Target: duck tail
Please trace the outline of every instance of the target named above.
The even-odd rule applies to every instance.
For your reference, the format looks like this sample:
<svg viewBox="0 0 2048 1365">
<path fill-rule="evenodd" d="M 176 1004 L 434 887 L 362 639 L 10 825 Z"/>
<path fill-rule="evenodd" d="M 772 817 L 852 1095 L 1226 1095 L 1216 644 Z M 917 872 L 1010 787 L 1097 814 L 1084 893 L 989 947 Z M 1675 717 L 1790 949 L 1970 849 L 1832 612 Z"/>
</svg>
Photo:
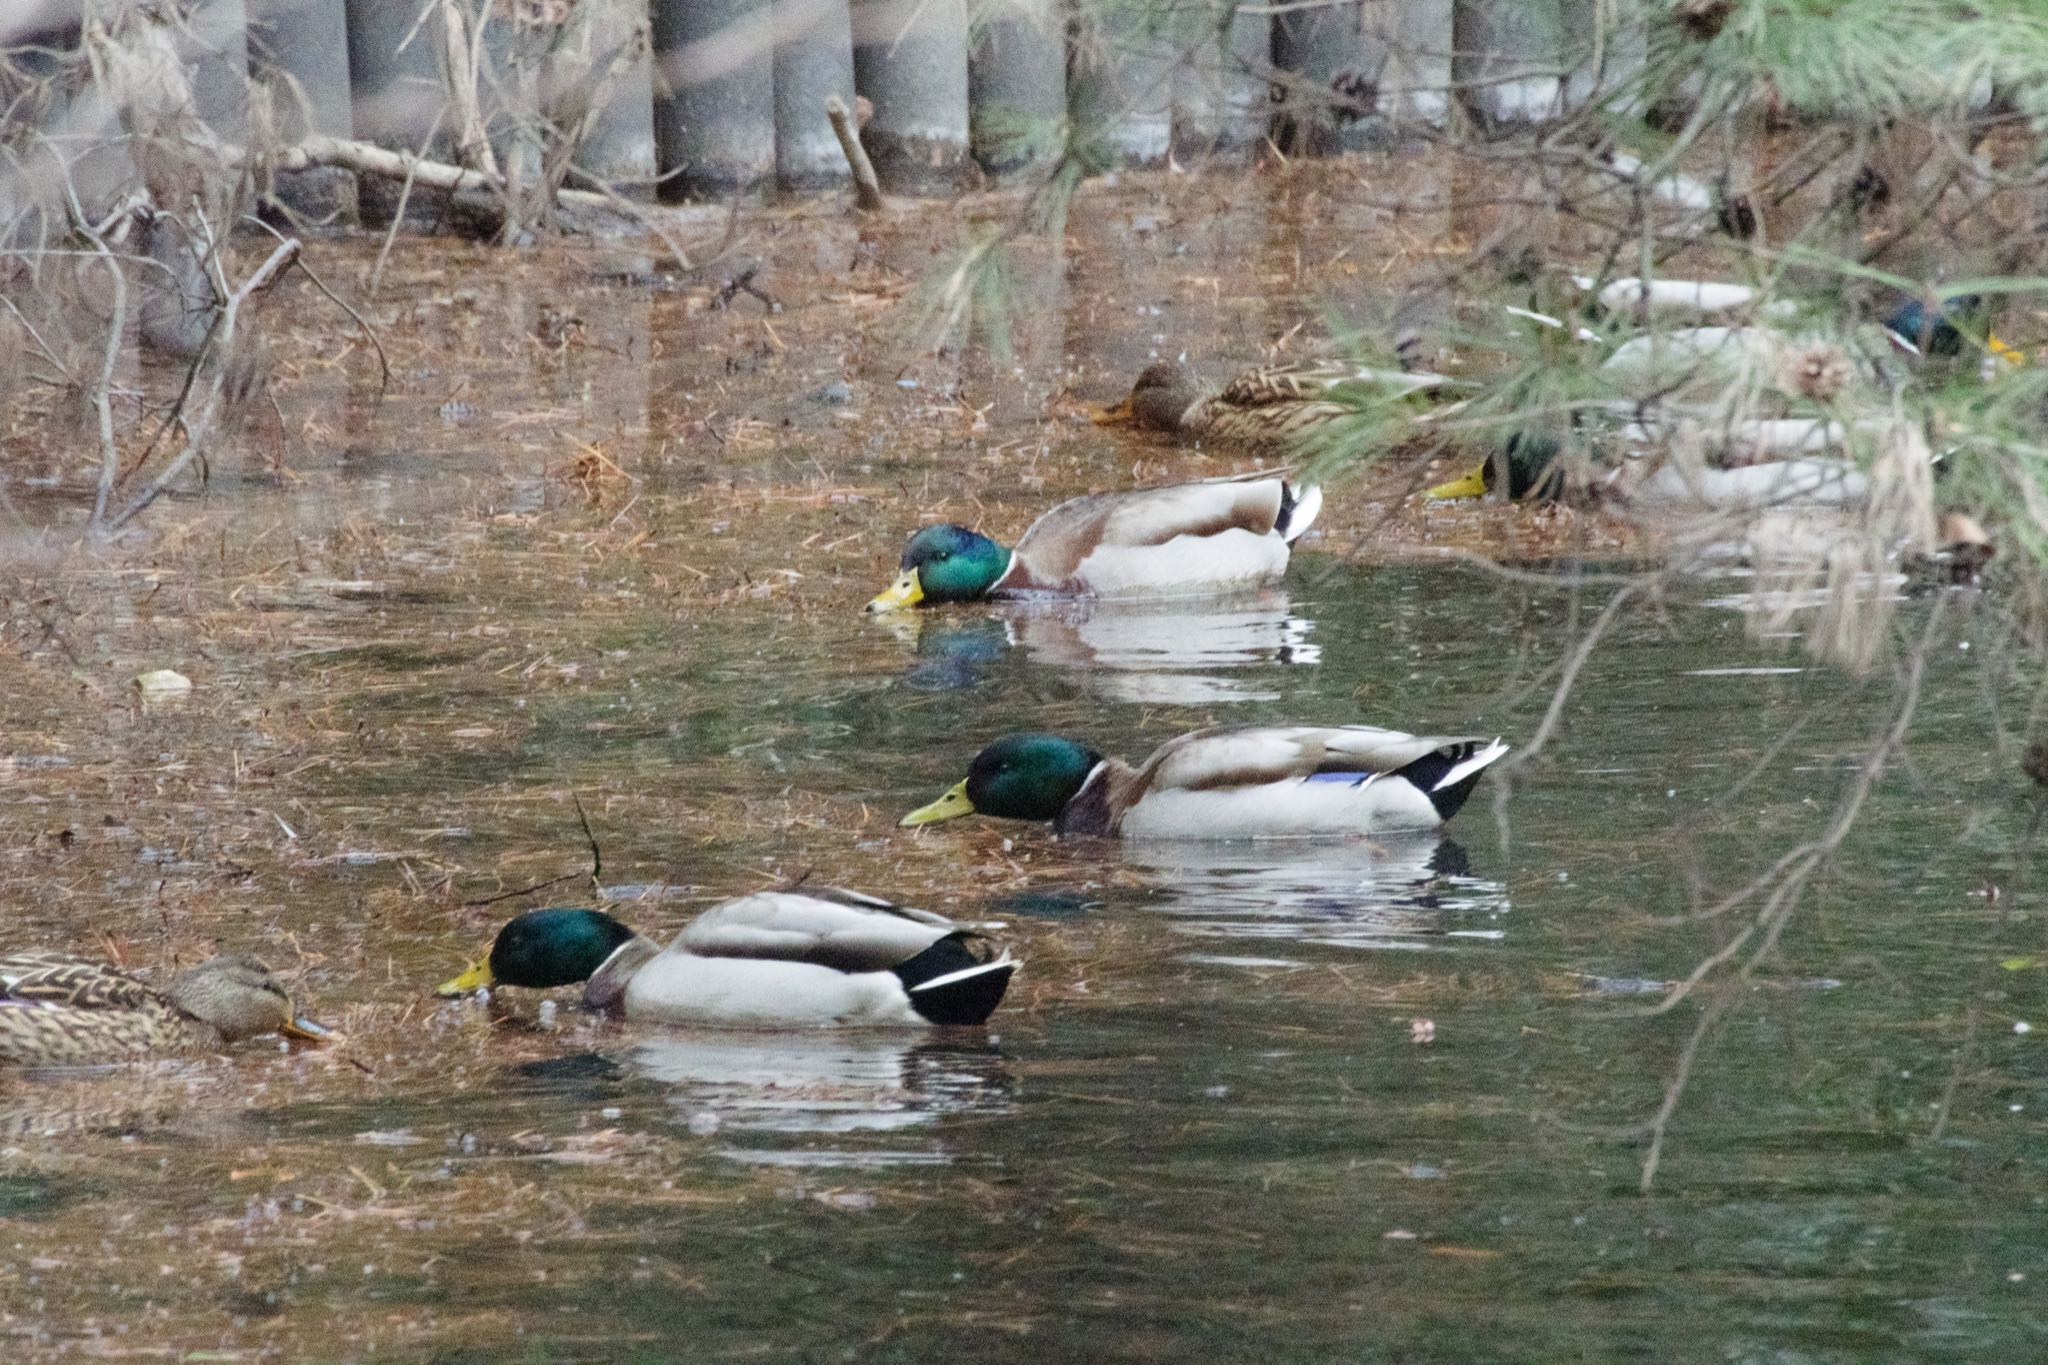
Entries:
<svg viewBox="0 0 2048 1365">
<path fill-rule="evenodd" d="M 1290 544 L 1299 538 L 1314 522 L 1321 509 L 1323 497 L 1319 487 L 1312 485 L 1290 485 L 1282 482 L 1281 505 L 1274 529 Z"/>
<path fill-rule="evenodd" d="M 921 1017 L 936 1025 L 978 1025 L 984 1023 L 1000 1002 L 1018 963 L 1006 955 L 984 962 L 956 937 L 948 935 L 892 969 L 905 988 L 911 1005 Z"/>
<path fill-rule="evenodd" d="M 1509 746 L 1497 738 L 1491 741 L 1472 739 L 1450 741 L 1390 774 L 1403 777 L 1429 797 L 1441 820 L 1448 821 L 1462 808 L 1484 770 L 1508 752 Z"/>
</svg>

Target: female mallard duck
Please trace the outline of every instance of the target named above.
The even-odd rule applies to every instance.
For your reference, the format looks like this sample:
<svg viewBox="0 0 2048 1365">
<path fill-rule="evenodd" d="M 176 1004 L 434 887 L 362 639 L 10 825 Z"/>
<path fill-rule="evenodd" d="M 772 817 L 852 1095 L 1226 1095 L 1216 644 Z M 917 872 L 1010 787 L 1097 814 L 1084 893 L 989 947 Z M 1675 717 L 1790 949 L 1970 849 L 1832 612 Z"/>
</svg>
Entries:
<svg viewBox="0 0 2048 1365">
<path fill-rule="evenodd" d="M 532 911 L 509 921 L 498 934 L 486 959 L 437 988 L 440 995 L 456 995 L 494 984 L 547 989 L 585 981 L 584 1002 L 593 1009 L 656 1022 L 739 1027 L 785 1027 L 982 1024 L 999 1003 L 1018 964 L 1005 953 L 977 955 L 968 942 L 979 935 L 939 915 L 842 890 L 817 893 L 761 892 L 713 907 L 688 925 L 666 949 L 598 909 L 555 908 Z"/>
<path fill-rule="evenodd" d="M 928 603 L 1042 595 L 1122 597 L 1220 593 L 1267 584 L 1285 574 L 1293 544 L 1312 524 L 1321 506 L 1320 490 L 1274 478 L 1213 481 L 1073 499 L 1046 512 L 1030 526 L 1013 550 L 955 523 L 925 527 L 910 539 L 893 585 L 868 603 L 867 612 L 883 612 Z"/>
<path fill-rule="evenodd" d="M 970 764 L 968 776 L 938 799 L 904 817 L 902 826 L 928 824 L 974 813 L 1054 823 L 1056 832 L 1169 838 L 1223 838 L 1359 835 L 1387 830 L 1436 828 L 1457 813 L 1483 770 L 1508 751 L 1502 741 L 1465 737 L 1419 736 L 1368 726 L 1262 726 L 1201 730 L 1163 743 L 1137 768 L 1070 739 L 1042 734 L 1009 735 L 984 748 Z"/>
<path fill-rule="evenodd" d="M 143 1058 L 209 1052 L 248 1037 L 271 1033 L 310 1040 L 326 1037 L 327 1029 L 295 1015 L 289 994 L 260 960 L 238 955 L 218 957 L 185 972 L 161 990 L 104 962 L 53 952 L 23 952 L 0 957 L 0 1063 L 36 1066 L 96 1065 Z"/>
<path fill-rule="evenodd" d="M 1337 389 L 1364 390 L 1395 399 L 1449 384 L 1443 375 L 1320 363 L 1255 368 L 1240 373 L 1220 389 L 1212 390 L 1184 363 L 1163 361 L 1146 366 L 1123 401 L 1094 415 L 1097 424 L 1127 424 L 1191 436 L 1210 437 L 1247 447 L 1283 449 L 1321 426 L 1359 411 L 1358 404 L 1331 396 Z"/>
</svg>

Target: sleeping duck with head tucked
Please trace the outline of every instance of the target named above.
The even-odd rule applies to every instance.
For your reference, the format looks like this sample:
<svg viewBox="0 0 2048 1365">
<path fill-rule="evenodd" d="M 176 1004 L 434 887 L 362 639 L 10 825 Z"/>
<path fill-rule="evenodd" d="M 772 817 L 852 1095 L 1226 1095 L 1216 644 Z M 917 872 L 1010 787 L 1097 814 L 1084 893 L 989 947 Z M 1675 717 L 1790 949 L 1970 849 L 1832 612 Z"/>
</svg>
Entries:
<svg viewBox="0 0 2048 1365">
<path fill-rule="evenodd" d="M 911 537 L 893 584 L 867 604 L 872 614 L 937 603 L 1052 596 L 1122 598 L 1218 595 L 1269 584 L 1285 574 L 1293 543 L 1313 524 L 1323 502 L 1319 489 L 1269 477 L 1215 481 L 1075 498 L 1040 515 L 1012 549 L 957 523 L 928 526 Z"/>
<path fill-rule="evenodd" d="M 975 814 L 1053 823 L 1056 832 L 1139 838 L 1223 839 L 1354 836 L 1440 827 L 1460 810 L 1483 771 L 1509 750 L 1498 738 L 1418 736 L 1374 726 L 1294 726 L 1216 727 L 1170 739 L 1136 767 L 1060 735 L 1009 735 L 985 747 L 970 764 L 967 777 L 936 800 L 902 818 L 902 826 L 924 825 Z"/>
<path fill-rule="evenodd" d="M 714 906 L 688 925 L 666 949 L 599 909 L 557 907 L 527 912 L 503 925 L 485 959 L 436 989 L 446 997 L 497 985 L 544 989 L 583 983 L 586 1006 L 637 1021 L 746 1028 L 979 1025 L 997 1008 L 1018 965 L 1006 952 L 988 950 L 977 932 L 940 915 L 836 888 L 813 893 L 760 892 Z"/>
</svg>

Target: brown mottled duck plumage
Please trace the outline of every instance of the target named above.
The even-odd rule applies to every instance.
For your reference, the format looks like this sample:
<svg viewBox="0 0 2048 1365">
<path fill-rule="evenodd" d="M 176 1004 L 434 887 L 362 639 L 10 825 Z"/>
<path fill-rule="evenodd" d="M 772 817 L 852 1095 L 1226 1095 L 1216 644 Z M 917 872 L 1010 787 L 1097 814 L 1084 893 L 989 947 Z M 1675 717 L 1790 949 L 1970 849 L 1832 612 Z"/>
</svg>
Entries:
<svg viewBox="0 0 2048 1365">
<path fill-rule="evenodd" d="M 1253 450 L 1286 451 L 1305 435 L 1359 409 L 1354 405 L 1328 396 L 1338 385 L 1362 385 L 1403 393 L 1432 388 L 1443 382 L 1439 376 L 1391 372 L 1384 374 L 1333 363 L 1310 363 L 1252 368 L 1237 375 L 1219 389 L 1209 390 L 1188 366 L 1175 362 L 1156 362 L 1141 372 L 1126 400 L 1097 416 L 1098 423 L 1123 423 L 1206 438 Z"/>
<path fill-rule="evenodd" d="M 222 956 L 189 970 L 161 989 L 106 963 L 58 952 L 29 951 L 0 956 L 0 1064 L 53 1066 L 92 1065 L 157 1056 L 179 1056 L 218 1050 L 230 1042 L 264 1033 L 309 1031 L 314 1027 L 295 1022 L 289 995 L 261 962 L 246 956 Z"/>
</svg>

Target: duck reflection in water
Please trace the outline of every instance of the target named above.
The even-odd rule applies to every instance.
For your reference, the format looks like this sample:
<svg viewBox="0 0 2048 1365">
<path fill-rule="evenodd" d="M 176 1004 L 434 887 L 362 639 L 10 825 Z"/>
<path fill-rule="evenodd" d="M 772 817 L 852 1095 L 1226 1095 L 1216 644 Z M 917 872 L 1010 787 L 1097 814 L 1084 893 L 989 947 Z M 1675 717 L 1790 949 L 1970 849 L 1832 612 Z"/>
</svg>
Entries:
<svg viewBox="0 0 2048 1365">
<path fill-rule="evenodd" d="M 1013 1082 L 997 1047 L 983 1040 L 910 1039 L 895 1033 L 834 1031 L 758 1033 L 703 1030 L 672 1030 L 645 1037 L 604 1058 L 558 1059 L 526 1069 L 532 1079 L 613 1089 L 620 1080 L 647 1081 L 666 1088 L 665 1103 L 695 1130 L 798 1133 L 892 1131 L 924 1127 L 949 1114 L 998 1114 L 1011 1110 Z M 580 1061 L 573 1076 L 565 1069 Z"/>
<path fill-rule="evenodd" d="M 1200 704 L 1274 699 L 1282 694 L 1258 674 L 1263 667 L 1319 663 L 1321 648 L 1311 641 L 1313 622 L 1293 614 L 1287 592 L 1273 589 L 1224 600 L 1180 603 L 1053 600 L 1000 604 L 991 614 L 951 620 L 931 615 L 888 617 L 889 627 L 916 650 L 917 661 L 905 676 L 906 685 L 919 690 L 958 690 L 982 684 L 1005 654 L 1015 649 L 1030 663 L 1082 675 L 1090 691 L 1106 700 L 1148 704 Z"/>
<path fill-rule="evenodd" d="M 1419 950 L 1445 946 L 1446 939 L 1497 939 L 1505 935 L 1501 921 L 1510 907 L 1504 884 L 1473 876 L 1467 851 L 1452 840 L 1423 833 L 1412 837 L 1344 841 L 1252 842 L 1131 841 L 1123 849 L 1124 860 L 1155 888 L 1154 907 L 1175 919 L 1176 930 L 1196 937 L 1257 940 L 1271 947 L 1288 941 L 1373 950 Z M 1253 964 L 1252 960 L 1204 955 L 1203 960 Z M 1291 965 L 1260 959 L 1257 965 Z"/>
</svg>

